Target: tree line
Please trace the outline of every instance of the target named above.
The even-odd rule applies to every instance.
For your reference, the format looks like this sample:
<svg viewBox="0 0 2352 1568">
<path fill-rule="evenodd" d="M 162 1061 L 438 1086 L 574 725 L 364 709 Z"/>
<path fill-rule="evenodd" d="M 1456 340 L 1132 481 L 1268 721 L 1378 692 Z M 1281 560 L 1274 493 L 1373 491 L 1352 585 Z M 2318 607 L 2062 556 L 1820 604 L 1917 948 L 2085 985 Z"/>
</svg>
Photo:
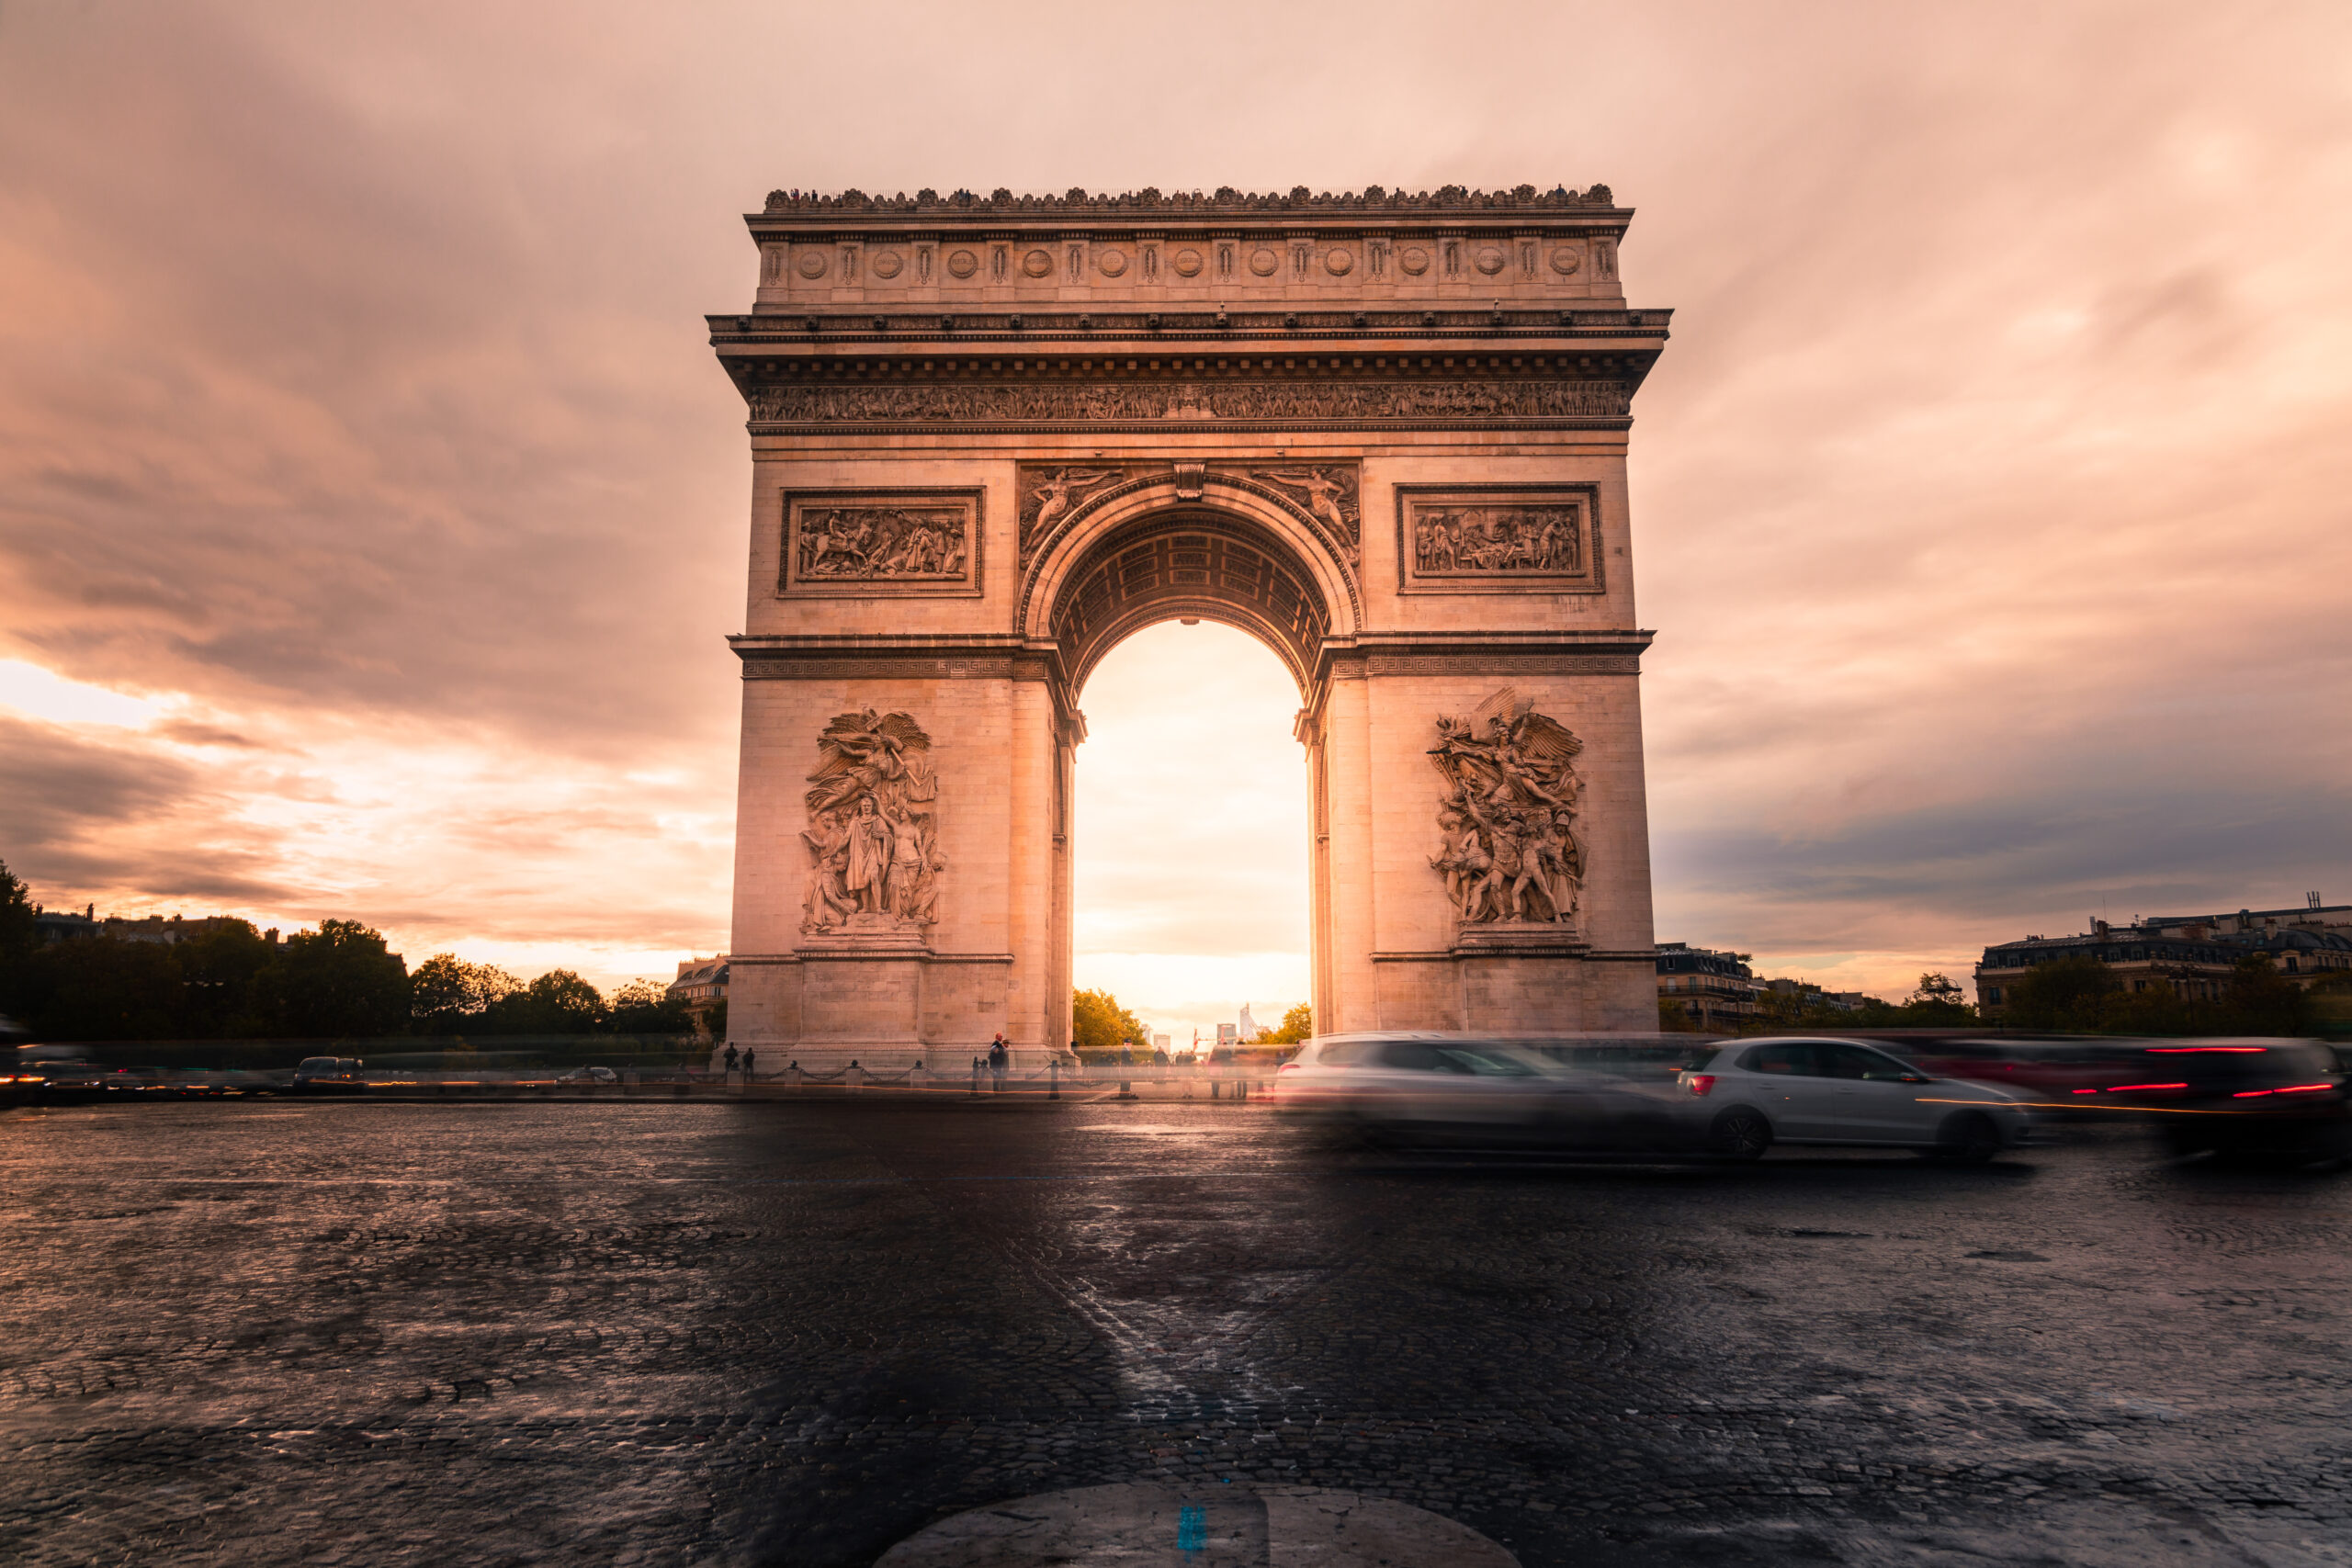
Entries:
<svg viewBox="0 0 2352 1568">
<path fill-rule="evenodd" d="M 411 972 L 379 932 L 356 920 L 328 919 L 276 943 L 243 920 L 213 923 L 172 944 L 95 937 L 42 942 L 25 886 L 0 863 L 0 1012 L 47 1041 L 375 1038 L 389 1036 L 680 1035 L 695 1032 L 692 1016 L 655 981 L 632 980 L 607 996 L 574 972 L 559 968 L 526 983 L 496 966 L 436 953 Z"/>
</svg>

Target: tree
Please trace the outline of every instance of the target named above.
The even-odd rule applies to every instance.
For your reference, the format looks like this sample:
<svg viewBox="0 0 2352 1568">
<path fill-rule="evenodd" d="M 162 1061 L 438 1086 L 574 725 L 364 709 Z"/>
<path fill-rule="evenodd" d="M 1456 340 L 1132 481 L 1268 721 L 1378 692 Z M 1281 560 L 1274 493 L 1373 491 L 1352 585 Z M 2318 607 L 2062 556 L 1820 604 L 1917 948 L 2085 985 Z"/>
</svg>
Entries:
<svg viewBox="0 0 2352 1568">
<path fill-rule="evenodd" d="M 176 1036 L 183 989 L 180 969 L 173 949 L 163 943 L 127 942 L 101 936 L 61 942 L 36 953 L 27 993 L 27 1009 L 37 1037 L 56 1041 L 151 1040 Z"/>
<path fill-rule="evenodd" d="M 266 1025 L 256 1016 L 256 982 L 275 955 L 275 948 L 249 921 L 236 920 L 216 924 L 179 942 L 173 950 L 182 981 L 177 1034 L 185 1038 L 231 1038 L 265 1032 Z"/>
<path fill-rule="evenodd" d="M 454 1034 L 479 1028 L 492 1005 L 523 988 L 517 977 L 496 966 L 465 960 L 446 952 L 428 958 L 412 976 L 411 1019 L 419 1033 Z"/>
<path fill-rule="evenodd" d="M 1113 994 L 1101 990 L 1073 990 L 1073 1044 L 1080 1054 L 1114 1055 L 1123 1042 L 1148 1043 L 1148 1035 L 1141 1021 L 1133 1013 L 1120 1007 Z"/>
<path fill-rule="evenodd" d="M 300 931 L 287 940 L 280 953 L 255 977 L 257 1014 L 273 1019 L 279 1032 L 297 1037 L 363 1037 L 393 1033 L 407 1026 L 411 1005 L 410 983 L 401 957 L 390 953 L 382 935 L 356 920 L 323 919 L 316 931 Z"/>
<path fill-rule="evenodd" d="M 614 993 L 609 1003 L 609 1025 L 616 1033 L 638 1035 L 684 1035 L 694 1033 L 694 1019 L 684 1001 L 671 997 L 666 987 L 654 980 L 639 979 L 626 983 Z"/>
<path fill-rule="evenodd" d="M 27 1007 L 19 992 L 30 982 L 29 968 L 40 943 L 34 908 L 26 885 L 0 863 L 0 1011 L 12 1013 Z"/>
<path fill-rule="evenodd" d="M 2279 972 L 2267 957 L 2250 953 L 2237 961 L 2221 996 L 2222 1022 L 2229 1032 L 2257 1035 L 2291 1036 L 2309 1032 L 2314 1010 L 2302 988 Z"/>
<path fill-rule="evenodd" d="M 1902 1023 L 1915 1027 L 1973 1021 L 1976 1010 L 1966 1002 L 1962 987 L 1943 973 L 1929 972 L 1921 975 L 1918 986 L 1902 1007 Z"/>
<path fill-rule="evenodd" d="M 1292 1007 L 1286 1011 L 1278 1028 L 1261 1036 L 1264 1043 L 1294 1044 L 1301 1043 L 1312 1037 L 1314 1032 L 1311 1004 L 1303 1002 Z"/>
<path fill-rule="evenodd" d="M 2123 994 L 2123 987 L 2104 964 L 2090 956 L 2079 954 L 2032 966 L 2018 979 L 2008 984 L 2004 1022 L 2018 1028 L 2096 1033 L 2105 1027 L 2109 998 Z"/>
<path fill-rule="evenodd" d="M 481 1029 L 484 1033 L 509 1035 L 534 1034 L 583 1034 L 594 1031 L 605 1021 L 606 1010 L 603 997 L 591 983 L 571 970 L 554 969 L 537 977 L 528 984 L 492 1001 L 485 1010 Z"/>
</svg>

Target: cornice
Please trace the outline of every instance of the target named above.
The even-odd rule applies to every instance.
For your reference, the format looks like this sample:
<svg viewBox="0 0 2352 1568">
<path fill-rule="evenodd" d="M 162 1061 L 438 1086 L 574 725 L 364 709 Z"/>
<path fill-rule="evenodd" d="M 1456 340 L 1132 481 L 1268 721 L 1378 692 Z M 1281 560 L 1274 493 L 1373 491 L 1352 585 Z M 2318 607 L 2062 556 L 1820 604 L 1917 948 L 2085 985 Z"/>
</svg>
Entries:
<svg viewBox="0 0 2352 1568">
<path fill-rule="evenodd" d="M 751 225 L 861 224 L 877 220 L 924 222 L 937 225 L 1048 223 L 1065 228 L 1110 220 L 1180 223 L 1294 224 L 1329 220 L 1378 222 L 1404 219 L 1489 219 L 1522 222 L 1547 216 L 1572 215 L 1630 219 L 1633 209 L 1617 207 L 1609 186 L 1596 185 L 1580 193 L 1557 185 L 1549 192 L 1525 184 L 1510 190 L 1490 192 L 1453 186 L 1414 194 L 1372 186 L 1360 193 L 1314 193 L 1302 185 L 1286 193 L 1246 193 L 1227 186 L 1216 190 L 1164 193 L 1154 187 L 1114 195 L 1074 188 L 1063 195 L 1016 194 L 1001 186 L 984 197 L 962 189 L 944 197 L 928 187 L 913 195 L 872 196 L 854 188 L 831 194 L 772 190 L 760 212 L 744 215 Z"/>
<path fill-rule="evenodd" d="M 1038 351 L 1164 352 L 1166 344 L 1313 342 L 1326 347 L 1363 340 L 1363 352 L 1380 352 L 1377 344 L 1400 343 L 1442 346 L 1488 340 L 1520 344 L 1626 339 L 1660 346 L 1670 334 L 1671 309 L 1537 309 L 1487 308 L 1361 310 L 1193 310 L 1091 311 L 933 310 L 775 308 L 706 316 L 711 345 L 725 356 L 733 352 L 783 353 L 831 344 L 956 344 L 961 347 L 1035 345 Z"/>
</svg>

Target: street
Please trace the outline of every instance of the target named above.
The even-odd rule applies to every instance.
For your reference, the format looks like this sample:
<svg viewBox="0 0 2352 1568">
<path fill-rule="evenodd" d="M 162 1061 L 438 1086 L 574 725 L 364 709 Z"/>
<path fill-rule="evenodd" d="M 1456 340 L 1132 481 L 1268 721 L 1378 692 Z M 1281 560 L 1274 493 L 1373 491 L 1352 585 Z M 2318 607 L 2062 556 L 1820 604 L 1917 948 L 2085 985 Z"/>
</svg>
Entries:
<svg viewBox="0 0 2352 1568">
<path fill-rule="evenodd" d="M 1028 1495 L 1121 1481 L 1313 1485 L 1396 1498 L 1465 1524 L 1537 1564 L 2352 1562 L 2352 1178 L 2164 1164 L 2128 1130 L 2062 1131 L 2060 1143 L 1965 1169 L 1895 1156 L 1778 1151 L 1753 1168 L 1572 1165 L 1334 1151 L 1252 1103 L 946 1102 L 518 1104 L 200 1103 L 64 1108 L 1 1114 L 0 1557 L 17 1563 L 861 1563 L 946 1514 Z"/>
</svg>

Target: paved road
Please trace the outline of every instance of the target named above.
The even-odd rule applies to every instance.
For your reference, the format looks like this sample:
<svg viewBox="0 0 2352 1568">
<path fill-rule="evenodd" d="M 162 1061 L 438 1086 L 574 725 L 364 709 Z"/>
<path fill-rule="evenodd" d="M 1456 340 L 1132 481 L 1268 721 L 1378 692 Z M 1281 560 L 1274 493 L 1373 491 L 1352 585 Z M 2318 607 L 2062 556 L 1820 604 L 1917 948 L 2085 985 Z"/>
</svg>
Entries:
<svg viewBox="0 0 2352 1568">
<path fill-rule="evenodd" d="M 205 1105 L 12 1111 L 0 1120 L 0 1558 L 16 1563 L 859 1563 L 947 1512 L 1038 1491 L 1132 1479 L 1304 1483 L 1379 1493 L 1461 1519 L 1529 1564 L 2352 1562 L 2352 1180 L 2161 1167 L 2127 1140 L 2084 1140 L 1967 1171 L 1896 1157 L 1773 1157 L 1756 1168 L 1462 1167 L 1318 1152 L 1255 1105 Z"/>
</svg>

